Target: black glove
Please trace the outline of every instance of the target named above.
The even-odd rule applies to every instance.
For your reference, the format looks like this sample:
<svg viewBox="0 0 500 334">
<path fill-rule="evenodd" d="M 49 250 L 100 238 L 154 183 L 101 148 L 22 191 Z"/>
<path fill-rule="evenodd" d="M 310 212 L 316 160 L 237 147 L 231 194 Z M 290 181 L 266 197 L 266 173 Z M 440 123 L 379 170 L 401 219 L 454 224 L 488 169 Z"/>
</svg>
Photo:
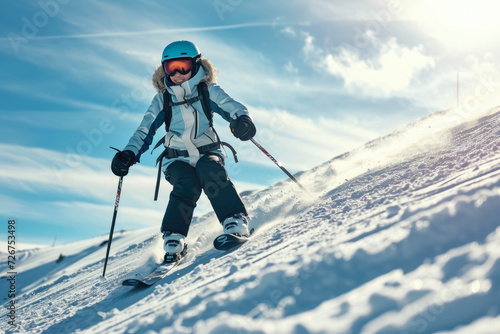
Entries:
<svg viewBox="0 0 500 334">
<path fill-rule="evenodd" d="M 231 131 L 235 137 L 243 141 L 249 140 L 255 136 L 256 132 L 256 128 L 250 117 L 246 115 L 242 115 L 235 119 L 230 122 L 230 127 Z"/>
<path fill-rule="evenodd" d="M 116 153 L 112 161 L 111 165 L 111 169 L 114 174 L 118 176 L 126 176 L 128 173 L 130 165 L 131 167 L 135 162 L 136 158 L 135 154 L 131 151 L 130 150 L 126 150 L 124 151 L 120 151 Z"/>
</svg>

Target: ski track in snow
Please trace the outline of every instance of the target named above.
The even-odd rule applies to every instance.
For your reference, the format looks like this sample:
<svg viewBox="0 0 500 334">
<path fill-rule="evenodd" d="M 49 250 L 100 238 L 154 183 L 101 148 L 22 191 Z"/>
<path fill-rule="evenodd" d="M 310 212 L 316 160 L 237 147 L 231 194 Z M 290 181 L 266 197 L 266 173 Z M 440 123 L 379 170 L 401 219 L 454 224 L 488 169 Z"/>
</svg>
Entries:
<svg viewBox="0 0 500 334">
<path fill-rule="evenodd" d="M 303 194 L 292 182 L 287 181 L 244 197 L 252 214 L 252 224 L 257 230 L 252 241 L 229 253 L 214 250 L 211 243 L 221 230 L 213 214 L 196 219 L 190 232 L 188 256 L 173 274 L 147 289 L 120 286 L 122 279 L 146 276 L 162 258 L 161 240 L 156 228 L 115 233 L 106 279 L 100 280 L 105 252 L 104 237 L 60 246 L 19 252 L 17 284 L 20 293 L 16 298 L 18 325 L 14 331 L 8 327 L 3 307 L 0 329 L 9 333 L 358 333 L 500 333 L 500 125 L 500 112 L 497 107 L 481 118 L 448 128 L 443 123 L 450 114 L 440 113 L 415 123 L 400 132 L 369 143 L 363 148 L 341 156 L 300 175 L 300 181 L 312 192 Z M 2 278 L 0 290 L 7 291 L 6 280 Z M 66 256 L 59 264 L 55 262 L 61 252 Z"/>
</svg>

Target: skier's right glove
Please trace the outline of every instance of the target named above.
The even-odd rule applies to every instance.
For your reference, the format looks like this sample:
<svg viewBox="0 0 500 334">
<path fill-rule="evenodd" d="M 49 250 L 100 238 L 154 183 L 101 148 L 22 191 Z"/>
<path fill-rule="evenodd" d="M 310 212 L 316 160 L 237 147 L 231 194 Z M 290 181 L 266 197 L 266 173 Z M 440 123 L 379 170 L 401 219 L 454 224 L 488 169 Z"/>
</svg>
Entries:
<svg viewBox="0 0 500 334">
<path fill-rule="evenodd" d="M 136 157 L 135 155 L 132 151 L 128 150 L 124 150 L 126 151 L 121 151 L 117 152 L 112 161 L 111 165 L 111 169 L 114 174 L 118 176 L 126 176 L 128 173 L 130 165 L 131 166 L 135 163 Z"/>
</svg>

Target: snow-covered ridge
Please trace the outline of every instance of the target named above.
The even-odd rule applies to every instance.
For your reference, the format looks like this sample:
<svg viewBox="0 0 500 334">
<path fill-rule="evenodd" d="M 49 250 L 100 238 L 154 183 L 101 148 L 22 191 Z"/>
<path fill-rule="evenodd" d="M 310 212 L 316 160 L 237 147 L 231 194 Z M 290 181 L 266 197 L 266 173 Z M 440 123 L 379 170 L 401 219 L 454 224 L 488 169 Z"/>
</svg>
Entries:
<svg viewBox="0 0 500 334">
<path fill-rule="evenodd" d="M 12 330 L 5 321 L 0 322 L 0 329 L 15 333 L 239 333 L 448 333 L 496 333 L 500 332 L 500 163 L 500 108 L 486 112 L 483 117 L 456 124 L 459 119 L 451 112 L 440 113 L 410 125 L 404 130 L 369 143 L 360 149 L 333 159 L 300 175 L 300 180 L 311 192 L 303 194 L 292 182 L 286 181 L 245 197 L 252 214 L 252 223 L 257 229 L 254 240 L 228 255 L 213 250 L 211 242 L 221 229 L 213 215 L 202 216 L 194 223 L 189 235 L 190 251 L 185 263 L 171 276 L 149 289 L 143 290 L 120 286 L 121 279 L 144 275 L 160 261 L 162 251 L 156 228 L 117 233 L 114 240 L 106 280 L 99 280 L 105 252 L 104 237 L 59 246 L 19 252 L 17 311 L 17 326 Z M 1 279 L 0 291 L 6 291 L 6 279 Z M 65 258 L 55 263 L 61 253 Z M 3 263 L 0 271 L 7 271 Z"/>
</svg>

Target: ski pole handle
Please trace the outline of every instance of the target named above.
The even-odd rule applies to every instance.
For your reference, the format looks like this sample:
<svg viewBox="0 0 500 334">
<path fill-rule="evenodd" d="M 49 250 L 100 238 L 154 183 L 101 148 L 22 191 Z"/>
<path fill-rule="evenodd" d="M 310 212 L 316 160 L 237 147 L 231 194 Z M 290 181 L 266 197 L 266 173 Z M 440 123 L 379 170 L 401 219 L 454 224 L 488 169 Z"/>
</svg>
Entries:
<svg viewBox="0 0 500 334">
<path fill-rule="evenodd" d="M 306 191 L 308 190 L 302 185 L 300 183 L 297 179 L 284 168 L 280 162 L 279 162 L 266 150 L 253 138 L 249 139 L 272 161 L 292 180 L 302 189 Z"/>
</svg>

